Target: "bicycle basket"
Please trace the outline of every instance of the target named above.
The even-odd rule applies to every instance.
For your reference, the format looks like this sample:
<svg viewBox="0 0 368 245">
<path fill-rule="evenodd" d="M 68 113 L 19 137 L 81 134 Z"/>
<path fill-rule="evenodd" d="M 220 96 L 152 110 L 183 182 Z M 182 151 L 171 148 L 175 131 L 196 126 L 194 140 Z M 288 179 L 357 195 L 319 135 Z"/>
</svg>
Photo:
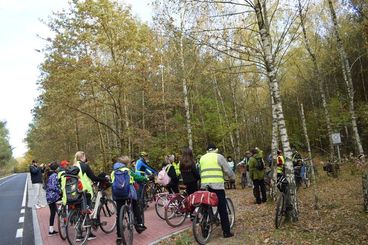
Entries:
<svg viewBox="0 0 368 245">
<path fill-rule="evenodd" d="M 279 178 L 277 182 L 277 187 L 280 191 L 281 192 L 286 192 L 288 184 L 288 183 L 287 179 L 283 176 Z"/>
</svg>

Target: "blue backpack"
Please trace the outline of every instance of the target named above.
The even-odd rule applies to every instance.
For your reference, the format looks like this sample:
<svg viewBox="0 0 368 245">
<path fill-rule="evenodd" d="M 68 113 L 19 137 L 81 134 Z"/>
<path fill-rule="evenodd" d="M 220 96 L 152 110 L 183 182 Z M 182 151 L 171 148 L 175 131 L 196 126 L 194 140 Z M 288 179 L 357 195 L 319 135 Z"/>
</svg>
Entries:
<svg viewBox="0 0 368 245">
<path fill-rule="evenodd" d="M 112 192 L 113 198 L 114 200 L 125 199 L 129 198 L 130 190 L 130 178 L 129 169 L 125 167 L 126 166 L 120 163 L 116 163 L 115 165 L 114 163 L 114 180 L 112 186 Z"/>
</svg>

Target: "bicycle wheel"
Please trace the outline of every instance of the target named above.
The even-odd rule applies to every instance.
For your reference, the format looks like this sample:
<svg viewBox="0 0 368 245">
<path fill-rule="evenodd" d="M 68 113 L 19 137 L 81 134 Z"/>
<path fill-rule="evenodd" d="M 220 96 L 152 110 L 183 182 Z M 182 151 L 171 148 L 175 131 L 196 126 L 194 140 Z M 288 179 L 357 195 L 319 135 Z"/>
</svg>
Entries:
<svg viewBox="0 0 368 245">
<path fill-rule="evenodd" d="M 200 205 L 198 209 L 192 222 L 192 231 L 195 239 L 199 244 L 203 245 L 207 243 L 209 241 L 212 230 L 211 218 L 209 213 L 210 211 L 208 210 L 212 207 L 205 205 Z"/>
<path fill-rule="evenodd" d="M 277 203 L 275 215 L 275 225 L 276 229 L 280 228 L 285 219 L 285 194 L 283 193 L 281 193 L 278 198 Z"/>
<path fill-rule="evenodd" d="M 181 225 L 185 221 L 186 217 L 185 205 L 183 201 L 185 199 L 181 196 L 179 195 L 175 197 L 174 197 L 170 200 L 165 208 L 165 219 L 167 224 L 173 227 L 177 227 Z"/>
<path fill-rule="evenodd" d="M 230 198 L 226 198 L 227 204 L 227 210 L 229 219 L 230 227 L 231 229 L 234 226 L 235 222 L 235 210 L 232 200 Z"/>
<path fill-rule="evenodd" d="M 91 228 L 90 224 L 88 224 L 90 221 L 88 215 L 89 214 L 83 214 L 78 210 L 73 210 L 69 213 L 66 225 L 66 236 L 68 241 L 70 245 L 84 244 L 87 240 L 90 233 Z"/>
<path fill-rule="evenodd" d="M 121 210 L 119 216 L 120 229 L 120 233 L 124 245 L 129 245 L 133 244 L 133 228 L 134 220 L 131 209 L 130 208 L 128 205 L 123 205 L 121 208 Z"/>
<path fill-rule="evenodd" d="M 165 206 L 168 202 L 167 195 L 158 195 L 157 199 L 156 197 L 155 207 L 156 215 L 157 213 L 158 217 L 164 220 L 165 220 Z"/>
<path fill-rule="evenodd" d="M 110 199 L 105 199 L 105 200 L 101 202 L 101 204 L 98 209 L 97 218 L 99 221 L 99 225 L 102 231 L 107 234 L 113 232 L 116 226 L 116 219 L 115 214 L 116 216 L 117 210 L 116 205 L 114 201 Z"/>
<path fill-rule="evenodd" d="M 57 219 L 58 225 L 59 235 L 62 240 L 66 240 L 66 229 L 67 217 L 67 213 L 66 206 L 61 205 L 59 208 L 58 213 L 58 221 Z"/>
</svg>

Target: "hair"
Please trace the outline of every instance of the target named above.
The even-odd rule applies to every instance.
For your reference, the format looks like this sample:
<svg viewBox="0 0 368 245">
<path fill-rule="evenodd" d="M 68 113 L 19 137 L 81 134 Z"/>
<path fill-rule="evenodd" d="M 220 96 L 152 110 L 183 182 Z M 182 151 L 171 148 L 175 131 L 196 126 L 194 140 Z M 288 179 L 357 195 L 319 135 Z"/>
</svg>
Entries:
<svg viewBox="0 0 368 245">
<path fill-rule="evenodd" d="M 48 164 L 47 165 L 44 172 L 43 177 L 43 184 L 46 185 L 47 185 L 48 180 L 51 175 L 51 174 L 55 173 L 58 167 L 58 163 L 55 161 L 52 162 Z"/>
<path fill-rule="evenodd" d="M 192 149 L 188 148 L 184 148 L 182 151 L 182 155 L 180 161 L 180 170 L 184 170 L 189 169 L 193 166 L 191 165 L 195 165 L 195 163 L 193 155 Z"/>
<path fill-rule="evenodd" d="M 74 164 L 75 164 L 79 161 L 80 161 L 83 156 L 85 156 L 85 153 L 83 151 L 79 151 L 77 152 L 76 153 L 74 159 Z"/>
<path fill-rule="evenodd" d="M 127 156 L 125 155 L 117 158 L 117 162 L 123 163 L 126 164 L 130 163 L 130 158 Z"/>
<path fill-rule="evenodd" d="M 255 148 L 251 149 L 250 152 L 254 155 L 258 153 L 258 150 Z"/>
</svg>

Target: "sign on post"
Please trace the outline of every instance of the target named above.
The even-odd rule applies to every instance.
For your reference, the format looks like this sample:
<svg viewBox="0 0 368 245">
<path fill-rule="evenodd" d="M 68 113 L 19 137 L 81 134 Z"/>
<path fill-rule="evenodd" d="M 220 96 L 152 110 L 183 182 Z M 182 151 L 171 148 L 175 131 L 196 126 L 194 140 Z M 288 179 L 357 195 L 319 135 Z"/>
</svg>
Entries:
<svg viewBox="0 0 368 245">
<path fill-rule="evenodd" d="M 331 134 L 332 141 L 334 145 L 342 144 L 341 143 L 341 137 L 340 133 L 335 133 Z"/>
</svg>

